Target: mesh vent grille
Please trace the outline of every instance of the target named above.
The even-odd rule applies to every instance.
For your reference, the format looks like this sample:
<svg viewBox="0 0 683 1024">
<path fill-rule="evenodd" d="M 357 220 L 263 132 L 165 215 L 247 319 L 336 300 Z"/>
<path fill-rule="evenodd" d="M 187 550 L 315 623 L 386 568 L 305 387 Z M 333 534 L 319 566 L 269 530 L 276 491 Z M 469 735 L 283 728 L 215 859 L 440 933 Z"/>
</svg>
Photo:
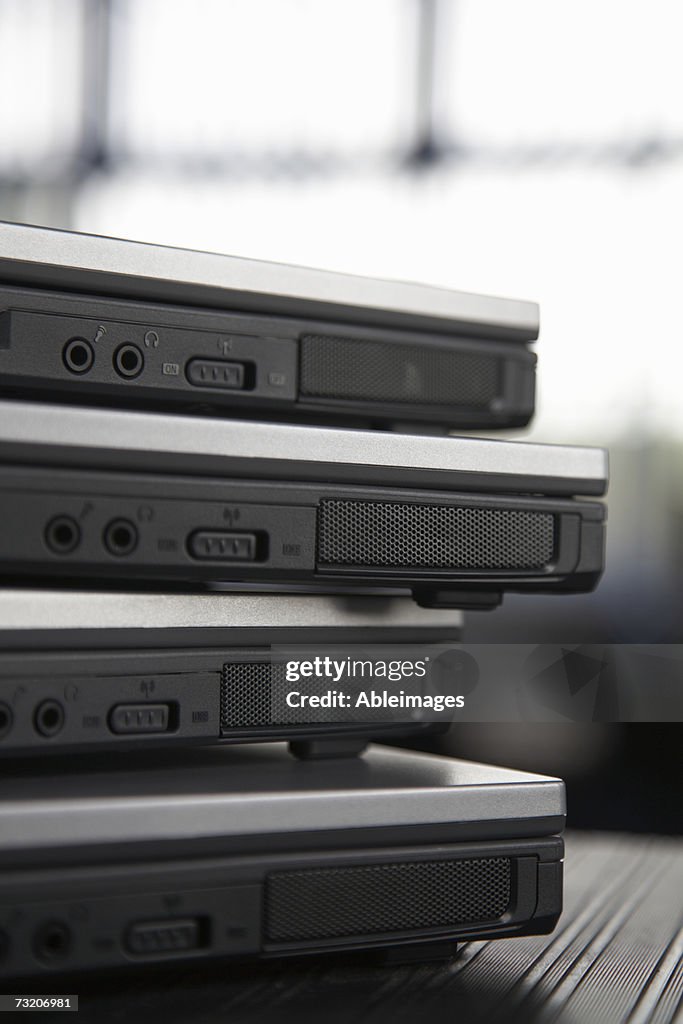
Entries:
<svg viewBox="0 0 683 1024">
<path fill-rule="evenodd" d="M 325 500 L 320 503 L 318 511 L 318 560 L 320 564 L 343 566 L 440 569 L 535 569 L 543 567 L 551 560 L 554 548 L 554 518 L 552 514 L 521 511 L 402 503 Z"/>
<path fill-rule="evenodd" d="M 498 920 L 504 914 L 510 902 L 511 882 L 511 862 L 508 857 L 465 860 L 398 863 L 272 873 L 266 882 L 266 930 L 269 941 L 284 942 L 430 929 Z"/>
<path fill-rule="evenodd" d="M 263 726 L 272 724 L 272 686 L 283 686 L 285 679 L 284 665 L 267 662 L 237 662 L 224 665 L 221 689 L 221 729 L 245 727 Z"/>
<path fill-rule="evenodd" d="M 429 346 L 392 344 L 328 336 L 308 335 L 300 339 L 300 392 L 303 396 L 434 405 L 465 405 L 475 408 L 488 408 L 500 393 L 499 358 L 478 353 L 461 352 Z"/>
<path fill-rule="evenodd" d="M 220 706 L 222 732 L 238 729 L 317 724 L 364 724 L 411 721 L 419 713 L 406 709 L 369 708 L 365 706 L 340 708 L 302 707 L 289 707 L 285 697 L 293 688 L 293 684 L 286 681 L 285 665 L 277 662 L 236 662 L 223 665 Z M 294 688 L 304 696 L 321 695 L 322 691 L 320 678 L 301 678 Z M 369 685 L 367 680 L 360 678 L 357 685 L 360 689 Z M 353 683 L 345 684 L 345 691 L 353 695 Z"/>
</svg>

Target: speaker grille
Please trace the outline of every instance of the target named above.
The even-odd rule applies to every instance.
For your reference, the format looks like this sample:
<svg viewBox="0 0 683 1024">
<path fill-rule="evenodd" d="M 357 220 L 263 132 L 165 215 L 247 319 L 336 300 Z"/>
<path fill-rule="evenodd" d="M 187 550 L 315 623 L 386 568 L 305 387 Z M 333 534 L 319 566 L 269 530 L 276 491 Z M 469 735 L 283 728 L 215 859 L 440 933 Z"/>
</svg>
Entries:
<svg viewBox="0 0 683 1024">
<path fill-rule="evenodd" d="M 423 569 L 504 570 L 541 568 L 551 560 L 554 548 L 554 518 L 553 514 L 522 511 L 388 502 L 368 502 L 341 500 L 323 500 L 318 507 L 318 562 L 323 565 Z"/>
<path fill-rule="evenodd" d="M 273 687 L 283 687 L 285 680 L 285 670 L 282 664 L 255 661 L 224 664 L 221 691 L 221 726 L 224 730 L 238 728 L 267 726 L 273 724 Z"/>
<path fill-rule="evenodd" d="M 476 408 L 488 408 L 500 393 L 500 371 L 498 358 L 485 354 L 464 352 L 433 346 L 406 345 L 308 334 L 300 339 L 300 395 L 312 397 L 434 405 L 464 405 Z"/>
<path fill-rule="evenodd" d="M 266 884 L 266 934 L 271 942 L 286 942 L 413 931 L 495 921 L 504 914 L 510 902 L 511 882 L 511 862 L 508 857 L 393 863 L 364 866 L 277 872 L 268 876 Z"/>
<path fill-rule="evenodd" d="M 365 724 L 394 722 L 398 723 L 411 722 L 418 713 L 407 709 L 397 709 L 358 707 L 330 708 L 312 707 L 289 707 L 285 696 L 294 688 L 302 695 L 322 695 L 321 680 L 314 677 L 301 679 L 294 685 L 286 680 L 285 665 L 277 662 L 250 661 L 227 663 L 223 666 L 220 703 L 221 729 L 223 733 L 240 729 L 318 724 Z M 360 677 L 357 685 L 361 690 L 369 685 L 368 680 Z M 345 683 L 344 691 L 353 694 L 353 684 Z"/>
</svg>

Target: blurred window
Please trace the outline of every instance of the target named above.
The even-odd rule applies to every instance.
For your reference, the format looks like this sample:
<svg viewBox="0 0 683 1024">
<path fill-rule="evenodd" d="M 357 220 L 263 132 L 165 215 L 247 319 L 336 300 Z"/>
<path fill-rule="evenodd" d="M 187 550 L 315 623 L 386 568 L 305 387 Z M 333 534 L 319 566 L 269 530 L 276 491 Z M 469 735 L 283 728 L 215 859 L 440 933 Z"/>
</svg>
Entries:
<svg viewBox="0 0 683 1024">
<path fill-rule="evenodd" d="M 84 5 L 89 0 L 0 0 L 0 131 L 2 142 L 0 149 L 0 176 L 11 178 L 55 176 L 68 168 L 81 147 L 84 111 L 83 41 Z"/>
<path fill-rule="evenodd" d="M 474 146 L 550 146 L 577 143 L 616 146 L 616 156 L 620 145 L 673 137 L 680 144 L 683 131 L 683 65 L 679 46 L 683 33 L 683 5 L 677 0 L 561 0 L 459 0 L 454 5 L 449 0 L 441 5 L 448 22 L 440 38 L 439 112 L 445 137 Z"/>
<path fill-rule="evenodd" d="M 258 155 L 276 160 L 284 155 L 346 158 L 402 150 L 408 143 L 413 58 L 409 30 L 411 6 L 402 0 L 195 0 L 120 0 L 115 5 L 111 88 L 112 106 L 112 143 L 115 151 L 139 158 L 169 157 L 197 162 Z"/>
</svg>

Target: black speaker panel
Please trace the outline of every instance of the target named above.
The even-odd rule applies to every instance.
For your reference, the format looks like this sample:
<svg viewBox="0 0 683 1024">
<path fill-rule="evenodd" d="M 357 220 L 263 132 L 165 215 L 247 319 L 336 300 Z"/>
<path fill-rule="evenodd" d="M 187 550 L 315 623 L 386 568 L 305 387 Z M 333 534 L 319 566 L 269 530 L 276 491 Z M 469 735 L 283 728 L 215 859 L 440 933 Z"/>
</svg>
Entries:
<svg viewBox="0 0 683 1024">
<path fill-rule="evenodd" d="M 356 934 L 401 933 L 431 928 L 442 928 L 476 924 L 488 924 L 501 918 L 508 908 L 511 897 L 511 860 L 500 857 L 471 860 L 462 859 L 389 863 L 366 866 L 324 868 L 272 873 L 266 880 L 265 925 L 267 939 L 272 942 L 299 942 L 307 940 L 344 938 Z"/>
<path fill-rule="evenodd" d="M 461 404 L 474 410 L 484 410 L 501 397 L 503 384 L 501 361 L 489 352 L 459 352 L 447 348 L 389 343 L 335 336 L 305 335 L 300 339 L 300 395 L 304 397 L 342 399 L 380 403 L 402 403 L 432 406 Z"/>
<path fill-rule="evenodd" d="M 555 545 L 555 517 L 551 514 L 512 510 L 411 503 L 326 500 L 319 503 L 317 556 L 319 564 L 398 569 L 524 570 L 541 569 L 552 561 Z"/>
</svg>

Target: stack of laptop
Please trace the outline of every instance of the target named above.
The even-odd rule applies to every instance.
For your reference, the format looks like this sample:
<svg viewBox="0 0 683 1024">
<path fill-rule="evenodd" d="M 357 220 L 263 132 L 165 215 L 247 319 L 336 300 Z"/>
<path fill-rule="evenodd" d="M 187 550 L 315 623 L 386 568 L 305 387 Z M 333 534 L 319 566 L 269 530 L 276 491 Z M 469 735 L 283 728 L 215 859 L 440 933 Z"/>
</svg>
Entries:
<svg viewBox="0 0 683 1024">
<path fill-rule="evenodd" d="M 602 572 L 604 535 L 605 453 L 588 449 L 452 436 L 526 425 L 534 410 L 536 305 L 8 224 L 0 226 L 0 752 L 5 782 L 0 803 L 0 971 L 12 977 L 135 964 L 372 948 L 432 955 L 465 938 L 536 933 L 553 928 L 561 907 L 563 785 L 554 779 L 369 744 L 442 728 L 448 716 L 427 714 L 416 704 L 378 708 L 318 698 L 349 679 L 319 669 L 327 657 L 348 671 L 358 651 L 366 664 L 400 664 L 399 687 L 430 688 L 414 667 L 430 651 L 458 647 L 464 611 L 493 609 L 508 591 L 559 594 L 592 590 Z"/>
</svg>

